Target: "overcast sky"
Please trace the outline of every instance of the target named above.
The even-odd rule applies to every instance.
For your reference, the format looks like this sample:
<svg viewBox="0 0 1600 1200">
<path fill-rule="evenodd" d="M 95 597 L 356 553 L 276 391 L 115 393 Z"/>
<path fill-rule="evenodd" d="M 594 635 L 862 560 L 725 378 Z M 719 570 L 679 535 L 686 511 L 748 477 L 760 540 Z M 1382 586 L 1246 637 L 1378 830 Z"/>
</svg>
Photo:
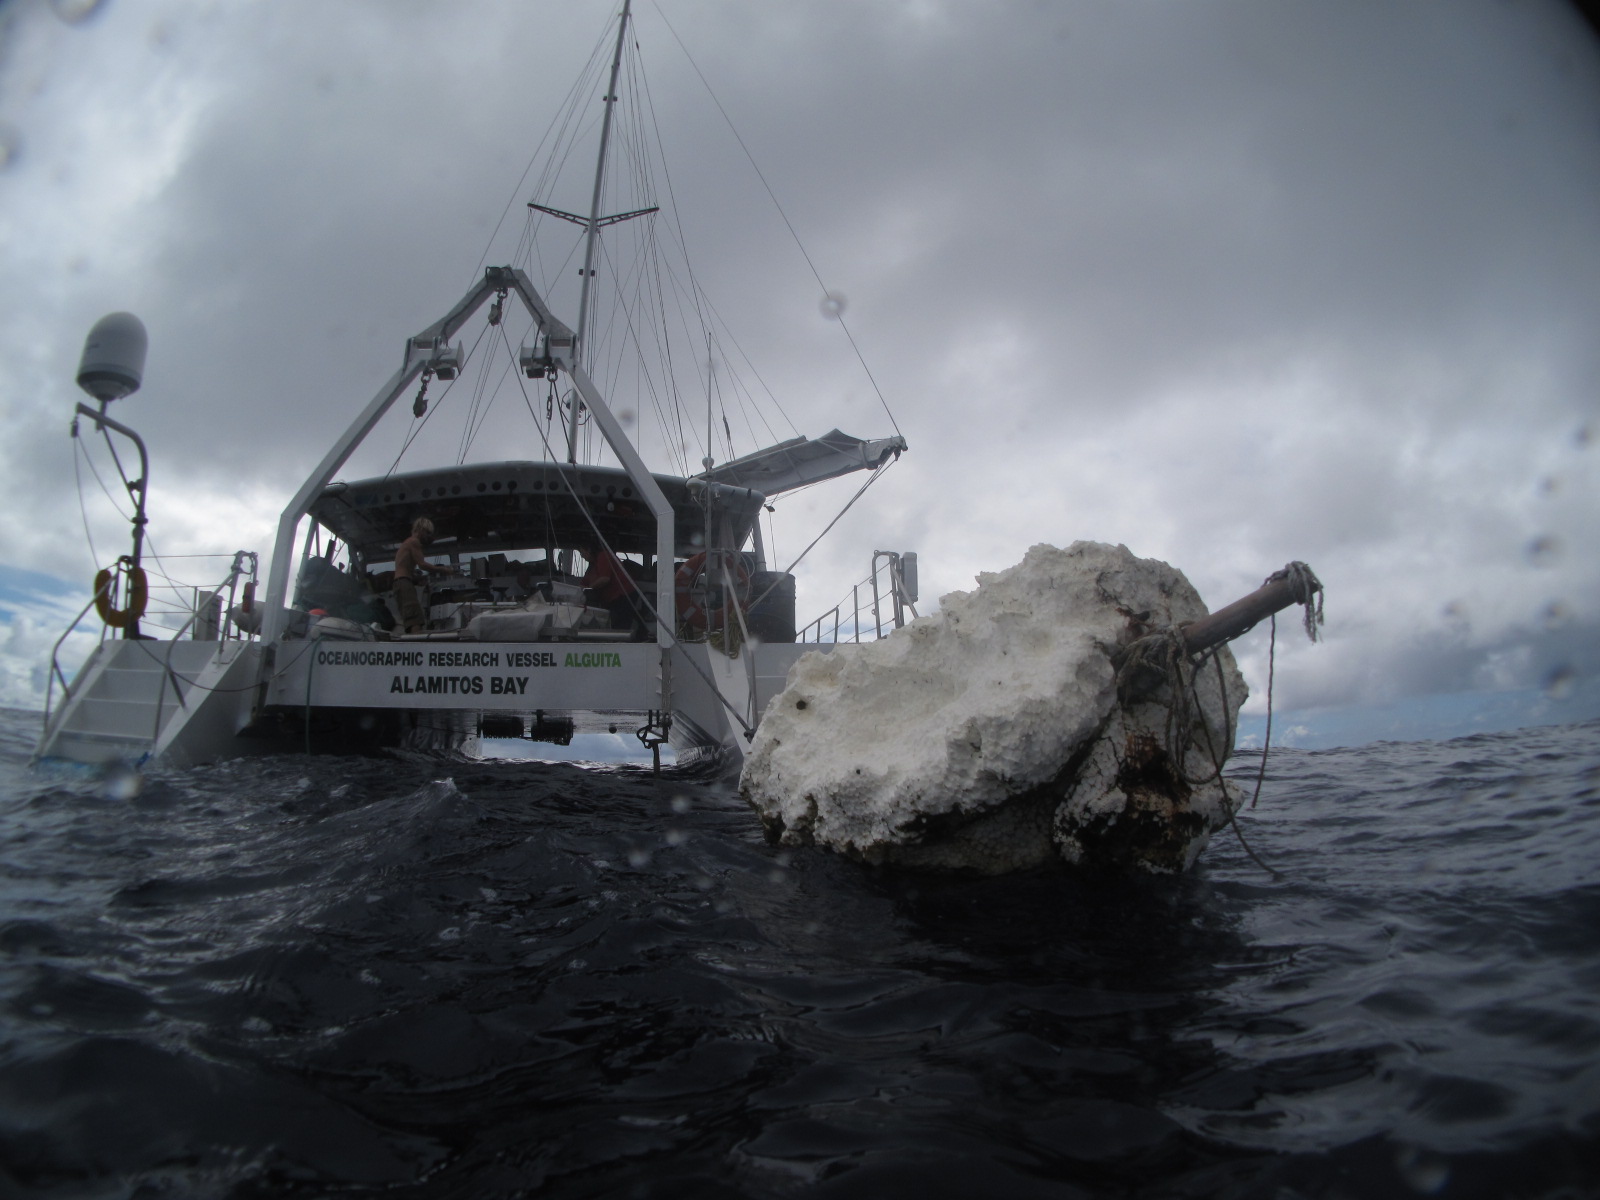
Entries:
<svg viewBox="0 0 1600 1200">
<path fill-rule="evenodd" d="M 912 448 L 799 570 L 802 618 L 833 604 L 878 549 L 918 550 L 927 599 L 1017 561 L 1031 543 L 1100 539 L 1173 563 L 1219 608 L 1292 558 L 1308 561 L 1327 585 L 1327 643 L 1280 637 L 1278 705 L 1386 704 L 1419 694 L 1531 687 L 1600 675 L 1600 337 L 1600 54 L 1589 28 L 1564 4 L 1537 0 L 817 1 L 638 0 L 636 34 L 694 264 L 712 302 L 800 432 L 885 436 L 893 428 L 794 243 L 677 41 L 683 41 L 783 206 Z M 518 180 L 613 17 L 612 0 L 510 3 L 450 0 L 15 0 L 0 6 L 0 420 L 0 562 L 85 586 L 97 564 L 86 545 L 67 433 L 82 335 L 105 312 L 136 311 L 152 338 L 144 390 L 116 408 L 152 448 L 151 533 L 162 555 L 269 548 L 277 513 L 332 440 L 399 363 L 403 339 L 450 309 L 484 261 L 511 261 L 532 187 Z M 851 495 L 843 480 L 778 506 L 775 550 L 786 561 Z M 90 478 L 86 501 L 101 566 L 126 547 L 126 530 Z M 347 477 L 385 470 L 411 423 L 403 403 Z M 536 439 L 507 425 L 487 433 L 469 457 L 542 457 Z M 38 614 L 12 618 L 11 665 L 38 656 Z M 1265 683 L 1264 635 L 1237 647 L 1256 692 Z M 549 202 L 581 210 L 589 199 L 579 172 L 558 182 Z"/>
</svg>

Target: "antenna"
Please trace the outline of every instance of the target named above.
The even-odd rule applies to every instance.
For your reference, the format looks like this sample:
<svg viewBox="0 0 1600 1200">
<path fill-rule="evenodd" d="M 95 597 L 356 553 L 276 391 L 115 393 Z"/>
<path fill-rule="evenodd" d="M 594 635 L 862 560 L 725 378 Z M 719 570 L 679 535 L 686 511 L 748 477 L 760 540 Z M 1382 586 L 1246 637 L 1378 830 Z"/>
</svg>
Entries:
<svg viewBox="0 0 1600 1200">
<path fill-rule="evenodd" d="M 138 390 L 141 384 L 148 343 L 147 331 L 139 318 L 128 312 L 116 312 L 100 318 L 87 335 L 76 381 L 83 390 L 103 404 L 129 395 Z"/>
<path fill-rule="evenodd" d="M 140 477 L 129 482 L 124 472 L 121 476 L 135 505 L 128 581 L 136 596 L 144 586 L 141 559 L 147 517 L 145 512 L 149 473 L 146 446 L 135 431 L 105 415 L 106 404 L 139 390 L 149 340 L 143 323 L 131 313 L 117 311 L 102 318 L 89 330 L 76 380 L 81 388 L 101 403 L 98 411 L 79 402 L 75 413 L 94 422 L 101 431 L 112 430 L 132 440 L 140 457 Z M 130 599 L 130 617 L 123 629 L 123 638 L 140 639 L 139 618 L 143 612 L 143 602 Z M 79 436 L 76 417 L 71 428 L 73 437 Z"/>
</svg>

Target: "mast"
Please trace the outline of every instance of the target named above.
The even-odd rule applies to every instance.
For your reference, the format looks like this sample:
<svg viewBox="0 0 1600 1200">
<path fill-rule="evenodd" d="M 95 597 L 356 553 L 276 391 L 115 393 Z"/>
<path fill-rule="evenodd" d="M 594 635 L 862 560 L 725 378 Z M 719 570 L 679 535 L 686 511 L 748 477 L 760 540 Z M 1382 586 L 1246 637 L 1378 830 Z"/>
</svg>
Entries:
<svg viewBox="0 0 1600 1200">
<path fill-rule="evenodd" d="M 617 96 L 617 84 L 632 0 L 624 0 L 607 91 L 603 99 L 605 105 L 590 212 L 587 224 L 585 256 L 582 274 L 574 353 L 575 362 L 582 364 L 587 360 L 585 334 L 589 306 L 588 301 L 591 282 L 594 274 L 593 263 L 599 228 L 601 196 L 610 130 Z M 569 463 L 576 463 L 579 420 L 581 401 L 575 395 L 571 405 L 569 431 Z"/>
</svg>

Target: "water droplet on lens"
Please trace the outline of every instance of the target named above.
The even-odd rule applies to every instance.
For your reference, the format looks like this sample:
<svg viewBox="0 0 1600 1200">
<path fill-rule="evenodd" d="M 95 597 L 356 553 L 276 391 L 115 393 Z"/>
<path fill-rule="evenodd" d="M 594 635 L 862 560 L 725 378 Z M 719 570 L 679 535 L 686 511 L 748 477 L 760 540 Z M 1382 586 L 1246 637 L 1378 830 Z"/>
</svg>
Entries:
<svg viewBox="0 0 1600 1200">
<path fill-rule="evenodd" d="M 1547 630 L 1554 631 L 1559 629 L 1568 624 L 1572 615 L 1570 608 L 1561 601 L 1557 600 L 1549 603 L 1543 611 L 1542 618 L 1544 626 Z"/>
<path fill-rule="evenodd" d="M 1449 1181 L 1451 1172 L 1448 1160 L 1439 1155 L 1415 1146 L 1402 1145 L 1396 1148 L 1395 1156 L 1397 1169 L 1408 1185 L 1418 1192 L 1427 1195 L 1438 1194 Z"/>
<path fill-rule="evenodd" d="M 665 840 L 668 846 L 677 847 L 687 840 L 687 834 L 681 830 L 675 829 L 669 829 L 665 836 Z"/>
<path fill-rule="evenodd" d="M 142 791 L 143 779 L 139 772 L 126 764 L 115 764 L 107 769 L 101 781 L 103 794 L 109 800 L 126 802 L 136 799 Z"/>
<path fill-rule="evenodd" d="M 617 415 L 619 422 L 626 427 L 631 427 L 637 419 L 637 415 L 634 409 L 628 408 L 623 408 L 618 410 Z"/>
<path fill-rule="evenodd" d="M 1568 664 L 1557 665 L 1546 677 L 1543 686 L 1546 696 L 1553 700 L 1562 701 L 1567 699 L 1571 696 L 1577 677 L 1576 672 Z"/>
<path fill-rule="evenodd" d="M 105 0 L 49 0 L 51 9 L 59 19 L 69 24 L 79 24 L 89 19 L 104 7 Z"/>
<path fill-rule="evenodd" d="M 1562 484 L 1561 480 L 1558 476 L 1550 475 L 1542 479 L 1538 485 L 1538 489 L 1541 495 L 1554 496 L 1560 492 Z"/>
<path fill-rule="evenodd" d="M 1593 439 L 1593 435 L 1590 425 L 1586 424 L 1579 426 L 1573 435 L 1573 441 L 1576 446 L 1580 448 L 1586 448 Z"/>
<path fill-rule="evenodd" d="M 820 303 L 820 310 L 825 317 L 836 320 L 842 316 L 847 305 L 847 300 L 843 294 L 829 291 L 825 294 Z"/>
<path fill-rule="evenodd" d="M 647 867 L 651 861 L 652 855 L 647 849 L 635 848 L 628 852 L 627 859 L 630 866 L 636 869 Z"/>
<path fill-rule="evenodd" d="M 20 154 L 21 144 L 21 135 L 13 126 L 0 122 L 0 171 L 8 168 L 14 163 Z"/>
<path fill-rule="evenodd" d="M 680 794 L 674 796 L 671 801 L 671 808 L 674 813 L 679 814 L 687 813 L 692 807 L 692 801 L 688 796 Z"/>
<path fill-rule="evenodd" d="M 1525 554 L 1531 565 L 1541 568 L 1547 568 L 1556 564 L 1562 556 L 1562 546 L 1560 540 L 1552 535 L 1542 535 L 1529 542 L 1525 549 Z"/>
</svg>

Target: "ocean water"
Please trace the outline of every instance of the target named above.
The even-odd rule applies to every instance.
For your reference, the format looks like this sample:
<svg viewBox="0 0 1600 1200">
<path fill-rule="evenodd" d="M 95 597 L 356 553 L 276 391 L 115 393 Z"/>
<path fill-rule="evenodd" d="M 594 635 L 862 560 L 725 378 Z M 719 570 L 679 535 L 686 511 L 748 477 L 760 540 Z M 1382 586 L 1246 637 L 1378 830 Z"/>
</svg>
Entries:
<svg viewBox="0 0 1600 1200">
<path fill-rule="evenodd" d="M 293 758 L 137 775 L 27 769 L 36 715 L 0 712 L 0 1195 L 37 1197 L 988 1196 L 1479 1197 L 1600 1196 L 1600 723 L 1346 750 L 1273 751 L 1259 805 L 1241 821 L 1270 878 L 1225 834 L 1181 880 L 1087 879 L 1058 870 L 992 880 L 903 875 L 767 845 L 731 787 L 677 775 L 554 764 Z"/>
</svg>

